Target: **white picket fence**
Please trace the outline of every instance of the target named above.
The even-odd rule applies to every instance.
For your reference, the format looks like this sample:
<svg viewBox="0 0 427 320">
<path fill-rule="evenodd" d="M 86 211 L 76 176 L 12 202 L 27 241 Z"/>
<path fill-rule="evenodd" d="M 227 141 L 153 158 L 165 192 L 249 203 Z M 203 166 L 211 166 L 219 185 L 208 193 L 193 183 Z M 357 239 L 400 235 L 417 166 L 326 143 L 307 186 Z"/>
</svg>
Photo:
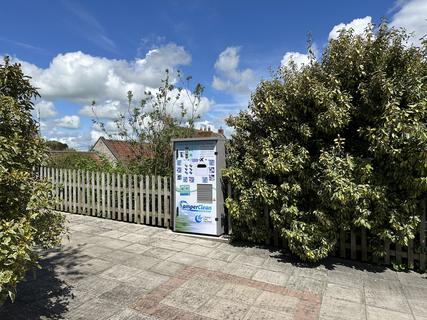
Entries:
<svg viewBox="0 0 427 320">
<path fill-rule="evenodd" d="M 135 175 L 131 174 L 122 174 L 42 167 L 39 172 L 41 177 L 51 182 L 57 202 L 55 210 L 116 220 L 170 228 L 171 222 L 170 194 L 171 182 L 169 177 Z"/>
<path fill-rule="evenodd" d="M 53 190 L 57 200 L 56 210 L 129 222 L 172 228 L 171 203 L 171 179 L 167 177 L 118 174 L 77 170 L 40 167 L 40 176 L 53 183 Z M 335 254 L 340 257 L 389 265 L 392 262 L 405 265 L 409 268 L 425 270 L 427 265 L 427 210 L 426 199 L 420 203 L 420 214 L 421 222 L 415 239 L 410 241 L 407 247 L 403 247 L 397 244 L 384 243 L 385 256 L 380 259 L 372 254 L 369 244 L 370 238 L 367 230 L 353 230 L 340 233 L 337 249 Z M 271 223 L 269 211 L 266 207 L 264 211 L 266 227 L 270 232 L 264 244 L 280 247 L 287 247 L 286 241 L 280 237 L 278 231 L 274 229 Z M 231 186 L 227 184 L 227 196 L 233 196 Z M 231 233 L 231 220 L 228 224 L 228 232 Z"/>
</svg>

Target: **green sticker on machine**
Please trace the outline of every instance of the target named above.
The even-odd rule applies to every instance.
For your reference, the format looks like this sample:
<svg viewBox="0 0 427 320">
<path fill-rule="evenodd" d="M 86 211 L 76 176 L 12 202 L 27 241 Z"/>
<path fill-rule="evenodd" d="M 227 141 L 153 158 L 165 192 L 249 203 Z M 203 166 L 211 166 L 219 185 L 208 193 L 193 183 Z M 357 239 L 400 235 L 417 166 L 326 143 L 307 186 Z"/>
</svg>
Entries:
<svg viewBox="0 0 427 320">
<path fill-rule="evenodd" d="M 180 195 L 183 196 L 189 196 L 190 194 L 190 185 L 181 185 L 177 191 L 179 191 Z"/>
</svg>

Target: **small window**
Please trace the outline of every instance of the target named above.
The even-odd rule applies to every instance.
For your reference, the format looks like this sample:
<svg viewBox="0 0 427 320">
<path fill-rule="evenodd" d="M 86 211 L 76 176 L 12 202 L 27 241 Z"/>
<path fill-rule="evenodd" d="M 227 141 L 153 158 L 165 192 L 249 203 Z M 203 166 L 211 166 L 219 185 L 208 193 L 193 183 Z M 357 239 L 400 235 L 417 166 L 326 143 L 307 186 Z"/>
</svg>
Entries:
<svg viewBox="0 0 427 320">
<path fill-rule="evenodd" d="M 197 202 L 200 203 L 212 203 L 212 185 L 210 184 L 197 184 Z"/>
</svg>

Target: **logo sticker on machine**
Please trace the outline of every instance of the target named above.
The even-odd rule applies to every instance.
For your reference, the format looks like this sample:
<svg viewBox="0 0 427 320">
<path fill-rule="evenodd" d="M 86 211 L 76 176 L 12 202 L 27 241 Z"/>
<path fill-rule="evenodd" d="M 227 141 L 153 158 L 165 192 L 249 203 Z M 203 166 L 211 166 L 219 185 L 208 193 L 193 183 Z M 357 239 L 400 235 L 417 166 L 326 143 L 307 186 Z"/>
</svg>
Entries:
<svg viewBox="0 0 427 320">
<path fill-rule="evenodd" d="M 189 204 L 187 201 L 183 200 L 179 203 L 179 204 L 181 211 L 186 212 L 211 212 L 212 210 L 212 206 L 210 205 L 198 204 L 192 205 L 194 204 Z"/>
</svg>

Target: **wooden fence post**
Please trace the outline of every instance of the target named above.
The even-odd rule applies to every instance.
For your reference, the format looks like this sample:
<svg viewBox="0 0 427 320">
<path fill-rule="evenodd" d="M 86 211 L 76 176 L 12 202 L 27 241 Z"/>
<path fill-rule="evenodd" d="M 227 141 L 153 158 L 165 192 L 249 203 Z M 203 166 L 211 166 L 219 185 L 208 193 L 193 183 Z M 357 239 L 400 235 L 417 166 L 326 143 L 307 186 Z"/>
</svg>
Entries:
<svg viewBox="0 0 427 320">
<path fill-rule="evenodd" d="M 61 169 L 55 168 L 55 179 L 54 183 L 55 189 L 55 196 L 56 202 L 55 209 L 58 210 L 60 209 L 60 205 L 59 200 L 60 200 L 60 196 L 59 191 L 60 193 L 59 182 L 59 170 Z"/>
<path fill-rule="evenodd" d="M 127 201 L 126 183 L 127 182 L 126 175 L 127 174 L 123 174 L 122 177 L 122 192 L 123 210 L 123 219 L 124 221 L 128 221 Z"/>
<path fill-rule="evenodd" d="M 112 219 L 118 219 L 119 217 L 118 211 L 118 207 L 116 204 L 116 173 L 112 173 L 112 211 Z"/>
<path fill-rule="evenodd" d="M 267 237 L 265 243 L 266 245 L 270 245 L 271 232 L 270 228 L 269 217 L 269 210 L 268 208 L 264 208 L 264 213 L 265 223 L 267 230 Z"/>
<path fill-rule="evenodd" d="M 140 213 L 138 208 L 139 204 L 139 200 L 138 183 L 138 179 L 136 174 L 134 174 L 133 177 L 133 198 L 134 216 L 134 222 L 138 224 L 140 224 Z"/>
<path fill-rule="evenodd" d="M 79 168 L 77 171 L 77 177 L 76 188 L 77 192 L 76 199 L 77 208 L 76 213 L 82 213 L 81 202 L 81 171 Z"/>
<path fill-rule="evenodd" d="M 340 256 L 341 258 L 345 258 L 346 256 L 346 235 L 345 231 L 341 229 L 340 232 L 339 238 L 340 240 Z"/>
<path fill-rule="evenodd" d="M 132 180 L 132 176 L 130 173 L 128 176 L 128 201 L 129 213 L 129 217 L 128 221 L 131 222 L 135 222 L 136 220 L 134 216 L 134 208 L 132 207 L 133 203 L 132 194 L 132 184 L 133 186 Z"/>
<path fill-rule="evenodd" d="M 76 169 L 73 169 L 72 172 L 72 181 L 70 185 L 72 186 L 72 213 L 77 213 L 77 205 L 76 201 L 77 197 L 77 191 L 76 174 Z"/>
<path fill-rule="evenodd" d="M 385 250 L 384 263 L 387 265 L 391 264 L 390 263 L 390 242 L 389 240 L 385 240 Z"/>
<path fill-rule="evenodd" d="M 163 190 L 163 198 L 164 202 L 163 203 L 164 207 L 164 211 L 163 226 L 169 229 L 170 227 L 170 219 L 169 214 L 170 210 L 169 206 L 168 189 L 169 188 L 168 184 L 168 180 L 170 180 L 166 177 L 163 177 L 163 182 L 164 186 Z"/>
<path fill-rule="evenodd" d="M 420 270 L 425 272 L 426 268 L 426 217 L 426 199 L 423 199 L 421 203 L 421 207 L 420 236 Z"/>
<path fill-rule="evenodd" d="M 402 250 L 401 245 L 397 243 L 396 246 L 396 262 L 399 264 L 403 263 L 402 262 Z"/>
<path fill-rule="evenodd" d="M 139 199 L 140 203 L 139 208 L 139 219 L 140 223 L 144 223 L 144 183 L 143 176 L 141 175 L 139 175 Z"/>
<path fill-rule="evenodd" d="M 146 217 L 145 224 L 150 224 L 150 181 L 149 176 L 146 176 L 145 179 L 145 183 L 146 189 L 145 187 L 146 209 Z"/>
<path fill-rule="evenodd" d="M 90 200 L 90 178 L 89 171 L 87 171 L 85 172 L 86 178 L 85 176 L 84 196 L 84 200 L 83 198 L 85 209 L 85 213 L 86 215 L 90 215 L 90 204 L 89 206 Z"/>
<path fill-rule="evenodd" d="M 155 188 L 155 176 L 151 176 L 151 183 L 152 181 L 150 193 L 151 195 L 151 225 L 156 225 L 156 217 L 155 213 L 156 209 L 155 204 L 156 206 L 155 199 L 156 201 L 155 196 L 156 195 Z"/>
<path fill-rule="evenodd" d="M 104 219 L 106 216 L 106 208 L 105 203 L 106 199 L 105 188 L 106 190 L 105 181 L 106 183 L 105 176 L 105 172 L 102 172 L 101 175 L 101 207 L 102 213 L 101 215 Z"/>
<path fill-rule="evenodd" d="M 95 196 L 96 198 L 95 189 L 95 172 L 92 171 L 91 176 L 91 191 L 92 189 L 91 196 L 91 214 L 92 216 L 96 216 L 96 201 Z"/>
<path fill-rule="evenodd" d="M 356 243 L 356 234 L 354 230 L 351 230 L 350 237 L 351 235 L 351 240 L 350 238 L 351 244 L 350 243 L 351 252 L 351 259 L 354 260 L 357 258 Z"/>
<path fill-rule="evenodd" d="M 110 196 L 111 198 L 110 190 L 111 192 L 110 181 L 110 174 L 108 171 L 106 174 L 106 209 L 107 207 L 106 217 L 109 219 L 111 219 L 111 199 Z"/>
<path fill-rule="evenodd" d="M 69 212 L 69 190 L 68 186 L 69 174 L 69 169 L 65 169 L 64 172 L 64 210 L 67 212 Z"/>
<path fill-rule="evenodd" d="M 121 222 L 123 219 L 123 198 L 121 194 L 122 189 L 121 186 L 121 175 L 119 174 L 117 174 L 117 193 L 118 211 L 118 218 Z"/>
<path fill-rule="evenodd" d="M 63 181 L 63 169 L 59 169 L 59 181 L 58 179 L 59 185 L 59 189 L 60 195 L 59 193 L 60 199 L 59 210 L 62 211 L 64 211 L 64 198 Z"/>
<path fill-rule="evenodd" d="M 161 183 L 162 185 L 161 177 L 159 176 L 157 176 L 157 224 L 155 225 L 160 226 L 161 226 L 162 214 L 162 209 L 161 196 L 162 190 Z"/>
</svg>

